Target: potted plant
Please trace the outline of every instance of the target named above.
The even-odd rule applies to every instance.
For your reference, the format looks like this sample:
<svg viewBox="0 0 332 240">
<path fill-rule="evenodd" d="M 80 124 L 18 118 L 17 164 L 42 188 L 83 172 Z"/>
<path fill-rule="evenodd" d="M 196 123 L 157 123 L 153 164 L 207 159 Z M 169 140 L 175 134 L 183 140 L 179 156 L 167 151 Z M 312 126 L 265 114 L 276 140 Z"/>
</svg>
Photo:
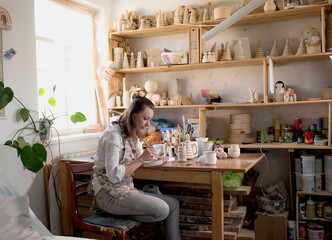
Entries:
<svg viewBox="0 0 332 240">
<path fill-rule="evenodd" d="M 23 127 L 16 130 L 11 139 L 5 142 L 5 145 L 7 145 L 17 149 L 17 152 L 24 166 L 29 170 L 36 173 L 43 167 L 44 162 L 46 162 L 47 156 L 46 148 L 48 145 L 48 136 L 50 136 L 50 129 L 53 128 L 53 124 L 57 117 L 61 117 L 53 114 L 51 107 L 55 108 L 56 100 L 52 97 L 48 98 L 47 112 L 46 110 L 46 106 L 42 112 L 42 119 L 36 120 L 32 117 L 31 112 L 39 112 L 30 110 L 14 95 L 14 93 L 10 87 L 5 87 L 3 82 L 0 81 L 0 110 L 2 109 L 15 99 L 22 107 L 18 110 L 20 118 L 27 124 Z M 77 112 L 69 117 L 72 123 L 83 122 L 87 119 L 81 112 Z M 31 143 L 25 141 L 24 137 L 21 135 L 26 131 L 32 131 L 35 135 Z M 41 96 L 45 93 L 45 89 L 41 88 L 39 91 L 39 96 Z M 52 91 L 55 92 L 55 86 Z M 37 141 L 39 136 L 40 142 Z"/>
</svg>

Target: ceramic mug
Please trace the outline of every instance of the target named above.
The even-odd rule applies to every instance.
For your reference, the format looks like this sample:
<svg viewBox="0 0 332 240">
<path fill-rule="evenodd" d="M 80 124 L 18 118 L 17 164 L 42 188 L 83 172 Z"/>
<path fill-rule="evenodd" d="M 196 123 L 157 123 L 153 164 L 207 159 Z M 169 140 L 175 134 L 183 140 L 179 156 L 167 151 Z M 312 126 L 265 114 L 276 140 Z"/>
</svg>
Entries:
<svg viewBox="0 0 332 240">
<path fill-rule="evenodd" d="M 212 151 L 213 149 L 213 147 L 214 143 L 212 142 L 203 142 L 202 145 L 202 153 L 203 155 L 205 151 Z"/>
<path fill-rule="evenodd" d="M 162 156 L 166 156 L 165 145 L 163 144 L 154 144 L 153 147 L 154 147 L 156 151 L 156 155 L 160 157 Z"/>
<path fill-rule="evenodd" d="M 206 138 L 197 138 L 195 139 L 198 145 L 198 156 L 201 156 L 203 154 L 202 149 L 202 144 L 203 142 L 207 142 L 208 140 L 207 136 Z"/>
<path fill-rule="evenodd" d="M 199 162 L 204 162 L 204 164 L 211 165 L 215 165 L 217 162 L 216 152 L 214 151 L 205 151 L 203 155 L 199 158 Z"/>
</svg>

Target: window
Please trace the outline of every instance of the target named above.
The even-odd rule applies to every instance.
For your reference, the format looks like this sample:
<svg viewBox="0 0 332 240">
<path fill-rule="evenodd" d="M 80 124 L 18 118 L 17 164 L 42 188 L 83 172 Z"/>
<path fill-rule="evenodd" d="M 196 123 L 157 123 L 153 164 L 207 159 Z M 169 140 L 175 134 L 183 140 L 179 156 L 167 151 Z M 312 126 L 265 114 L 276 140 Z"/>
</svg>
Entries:
<svg viewBox="0 0 332 240">
<path fill-rule="evenodd" d="M 47 100 L 53 96 L 56 100 L 56 105 L 52 112 L 60 117 L 54 122 L 54 126 L 62 133 L 82 132 L 86 126 L 97 122 L 97 109 L 94 88 L 94 61 L 95 57 L 93 16 L 90 12 L 80 9 L 70 2 L 70 6 L 60 4 L 61 1 L 43 0 L 35 0 L 35 23 L 36 43 L 37 75 L 38 89 L 42 87 L 46 90 L 45 94 L 39 98 L 39 113 L 44 112 L 50 114 L 47 105 Z M 80 110 L 87 118 L 86 122 L 75 124 L 71 122 L 69 116 Z"/>
</svg>

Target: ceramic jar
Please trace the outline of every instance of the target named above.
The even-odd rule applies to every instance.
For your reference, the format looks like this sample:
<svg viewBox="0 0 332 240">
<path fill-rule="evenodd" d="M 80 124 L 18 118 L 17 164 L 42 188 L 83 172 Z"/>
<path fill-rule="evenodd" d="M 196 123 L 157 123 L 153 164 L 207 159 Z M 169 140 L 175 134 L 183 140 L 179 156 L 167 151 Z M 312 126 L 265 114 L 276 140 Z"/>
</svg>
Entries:
<svg viewBox="0 0 332 240">
<path fill-rule="evenodd" d="M 113 48 L 114 57 L 115 67 L 116 69 L 120 69 L 122 68 L 123 58 L 123 48 Z"/>
<path fill-rule="evenodd" d="M 239 145 L 235 144 L 232 144 L 230 148 L 228 148 L 228 156 L 232 158 L 238 158 L 240 155 L 240 150 Z"/>
<path fill-rule="evenodd" d="M 186 162 L 187 160 L 186 150 L 186 146 L 178 146 L 177 149 L 176 153 L 178 158 L 178 161 L 181 162 Z"/>
</svg>

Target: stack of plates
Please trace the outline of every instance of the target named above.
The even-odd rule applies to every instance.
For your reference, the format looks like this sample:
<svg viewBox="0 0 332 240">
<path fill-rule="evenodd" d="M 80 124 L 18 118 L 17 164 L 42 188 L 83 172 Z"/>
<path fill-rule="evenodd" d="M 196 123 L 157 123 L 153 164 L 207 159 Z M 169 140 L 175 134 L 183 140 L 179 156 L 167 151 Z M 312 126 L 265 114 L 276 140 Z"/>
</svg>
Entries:
<svg viewBox="0 0 332 240">
<path fill-rule="evenodd" d="M 234 143 L 238 144 L 245 143 L 251 143 L 255 142 L 255 138 L 250 138 L 250 134 L 252 131 L 251 124 L 252 120 L 252 116 L 251 113 L 246 113 L 244 114 L 232 114 L 230 115 L 229 134 L 229 143 L 233 144 Z"/>
<path fill-rule="evenodd" d="M 327 17 L 326 20 L 326 47 L 328 51 L 332 51 L 332 17 Z"/>
</svg>

